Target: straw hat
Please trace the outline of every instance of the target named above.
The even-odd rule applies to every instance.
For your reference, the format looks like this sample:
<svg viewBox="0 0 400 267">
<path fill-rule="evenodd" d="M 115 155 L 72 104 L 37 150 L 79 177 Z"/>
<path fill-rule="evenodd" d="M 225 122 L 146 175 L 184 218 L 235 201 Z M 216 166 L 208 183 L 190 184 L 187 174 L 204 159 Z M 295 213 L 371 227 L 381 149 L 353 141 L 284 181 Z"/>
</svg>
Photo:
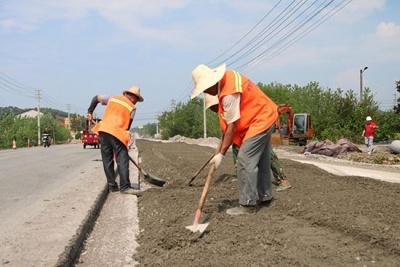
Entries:
<svg viewBox="0 0 400 267">
<path fill-rule="evenodd" d="M 192 78 L 195 84 L 195 88 L 193 94 L 191 95 L 191 99 L 192 99 L 198 96 L 198 95 L 214 85 L 220 81 L 223 77 L 225 73 L 226 69 L 226 64 L 224 64 L 214 69 L 212 69 L 203 64 L 201 64 L 196 67 L 192 72 Z"/>
<path fill-rule="evenodd" d="M 211 107 L 215 105 L 218 105 L 219 101 L 217 96 L 215 96 L 205 93 L 204 99 L 205 103 L 205 110 L 206 110 Z"/>
<path fill-rule="evenodd" d="M 143 102 L 144 100 L 145 99 L 141 96 L 140 92 L 140 88 L 137 86 L 133 86 L 128 89 L 129 90 L 125 90 L 121 93 L 124 94 L 128 93 L 136 95 L 139 99 L 138 102 Z"/>
<path fill-rule="evenodd" d="M 367 116 L 366 119 L 366 121 L 372 121 L 372 118 L 369 116 Z"/>
</svg>

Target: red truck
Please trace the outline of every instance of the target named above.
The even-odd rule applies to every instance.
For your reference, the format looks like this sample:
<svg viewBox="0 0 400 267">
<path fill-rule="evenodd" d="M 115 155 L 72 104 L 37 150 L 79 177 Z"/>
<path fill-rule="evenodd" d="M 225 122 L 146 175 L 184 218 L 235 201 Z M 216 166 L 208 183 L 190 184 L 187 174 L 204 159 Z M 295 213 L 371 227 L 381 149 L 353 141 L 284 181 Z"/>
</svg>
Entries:
<svg viewBox="0 0 400 267">
<path fill-rule="evenodd" d="M 93 132 L 92 131 L 93 126 L 101 121 L 100 119 L 96 119 L 98 120 L 88 121 L 87 119 L 86 124 L 86 126 L 82 133 L 82 138 L 83 148 L 86 149 L 86 146 L 91 145 L 89 146 L 94 146 L 94 148 L 100 148 L 100 143 L 99 136 Z"/>
</svg>

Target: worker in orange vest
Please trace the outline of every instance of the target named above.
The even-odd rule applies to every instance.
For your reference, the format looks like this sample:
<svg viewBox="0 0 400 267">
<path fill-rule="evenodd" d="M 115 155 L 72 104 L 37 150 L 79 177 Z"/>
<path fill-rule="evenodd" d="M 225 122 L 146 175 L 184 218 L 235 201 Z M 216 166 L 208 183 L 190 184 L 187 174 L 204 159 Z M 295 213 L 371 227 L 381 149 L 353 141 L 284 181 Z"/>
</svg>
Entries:
<svg viewBox="0 0 400 267">
<path fill-rule="evenodd" d="M 92 122 L 92 115 L 98 103 L 107 105 L 101 122 L 97 124 L 93 127 L 92 131 L 99 135 L 103 165 L 104 170 L 108 183 L 109 191 L 113 192 L 118 191 L 125 194 L 131 194 L 139 196 L 141 193 L 140 189 L 136 189 L 131 186 L 129 175 L 129 165 L 128 144 L 130 139 L 130 135 L 129 131 L 136 112 L 136 103 L 145 101 L 140 92 L 140 87 L 133 86 L 127 90 L 123 90 L 122 95 L 113 96 L 99 95 L 94 96 L 87 113 L 86 119 Z M 119 188 L 115 180 L 114 163 L 114 153 L 118 169 L 120 180 L 120 184 Z"/>
<path fill-rule="evenodd" d="M 234 143 L 239 146 L 237 173 L 238 180 L 239 206 L 228 209 L 226 214 L 233 215 L 249 215 L 257 212 L 257 206 L 268 206 L 274 198 L 271 180 L 270 159 L 269 155 L 271 134 L 278 116 L 278 106 L 259 88 L 245 76 L 233 70 L 227 70 L 225 64 L 213 69 L 201 63 L 192 72 L 192 76 L 195 86 L 192 99 L 203 93 L 217 96 L 219 101 L 218 108 L 218 115 L 220 119 L 220 125 L 224 135 L 219 153 L 216 154 L 210 162 L 218 168 L 230 146 Z"/>
<path fill-rule="evenodd" d="M 270 159 L 271 169 L 273 173 L 274 179 L 274 184 L 277 185 L 276 191 L 280 192 L 285 190 L 291 188 L 291 185 L 289 181 L 283 171 L 283 169 L 278 157 L 270 145 Z M 218 113 L 218 104 L 219 102 L 217 96 L 213 96 L 206 93 L 204 98 L 205 104 L 205 109 L 209 109 L 217 113 Z M 236 171 L 237 169 L 237 161 L 239 150 L 239 146 L 232 144 L 233 159 Z"/>
</svg>

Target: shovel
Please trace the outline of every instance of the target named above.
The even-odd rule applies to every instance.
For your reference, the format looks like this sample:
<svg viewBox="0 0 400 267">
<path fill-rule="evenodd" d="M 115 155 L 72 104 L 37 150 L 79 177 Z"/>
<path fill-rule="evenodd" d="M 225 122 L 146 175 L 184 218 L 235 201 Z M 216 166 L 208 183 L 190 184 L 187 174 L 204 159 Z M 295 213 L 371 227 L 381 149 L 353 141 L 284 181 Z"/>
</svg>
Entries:
<svg viewBox="0 0 400 267">
<path fill-rule="evenodd" d="M 198 231 L 201 233 L 203 233 L 207 227 L 209 223 L 199 224 L 199 221 L 201 216 L 204 203 L 206 198 L 213 174 L 215 170 L 215 164 L 212 164 L 210 170 L 206 179 L 202 194 L 200 199 L 198 205 L 195 215 L 194 223 L 190 226 L 186 226 L 186 228 L 193 232 L 197 232 Z"/>
<path fill-rule="evenodd" d="M 146 181 L 154 185 L 161 187 L 167 182 L 160 178 L 159 178 L 147 173 L 139 167 L 137 163 L 135 162 L 131 156 L 129 156 L 129 158 L 133 164 L 137 167 L 139 171 L 143 174 Z"/>
<path fill-rule="evenodd" d="M 212 154 L 207 160 L 201 167 L 194 175 L 191 179 L 188 184 L 190 186 L 192 186 L 192 183 L 194 180 L 198 175 L 205 167 L 211 160 L 214 156 L 216 154 Z"/>
<path fill-rule="evenodd" d="M 223 140 L 223 136 L 220 140 L 219 144 L 214 154 L 211 155 L 207 160 L 201 167 L 193 176 L 187 185 L 192 186 L 192 183 L 194 180 L 198 175 L 205 167 L 211 160 L 220 150 L 222 145 Z"/>
</svg>

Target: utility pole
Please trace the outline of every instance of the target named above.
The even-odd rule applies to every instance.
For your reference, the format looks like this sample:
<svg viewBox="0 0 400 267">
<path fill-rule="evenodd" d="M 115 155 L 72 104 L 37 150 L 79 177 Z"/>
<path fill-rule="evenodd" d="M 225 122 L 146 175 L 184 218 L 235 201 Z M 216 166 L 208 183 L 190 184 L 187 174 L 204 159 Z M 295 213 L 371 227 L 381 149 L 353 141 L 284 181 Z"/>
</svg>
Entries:
<svg viewBox="0 0 400 267">
<path fill-rule="evenodd" d="M 38 131 L 38 146 L 42 145 L 41 144 L 40 135 L 41 137 L 40 120 L 40 106 L 41 94 L 41 90 L 35 90 L 35 93 L 37 101 L 37 113 L 38 111 L 37 115 Z"/>
<path fill-rule="evenodd" d="M 69 133 L 71 131 L 71 127 L 70 114 L 70 104 L 67 104 L 68 116 L 68 125 Z"/>
<path fill-rule="evenodd" d="M 171 101 L 171 110 L 173 113 L 173 126 L 174 124 L 175 112 L 176 106 L 175 101 L 173 98 Z"/>
<path fill-rule="evenodd" d="M 360 69 L 360 103 L 362 102 L 363 96 L 363 72 L 368 69 L 368 67 L 364 67 L 364 69 Z"/>
<path fill-rule="evenodd" d="M 162 110 L 161 112 L 160 110 L 156 112 L 157 121 L 156 124 L 156 134 L 157 138 L 160 138 L 161 140 L 161 133 L 162 131 L 160 122 L 160 118 L 162 114 Z"/>
</svg>

